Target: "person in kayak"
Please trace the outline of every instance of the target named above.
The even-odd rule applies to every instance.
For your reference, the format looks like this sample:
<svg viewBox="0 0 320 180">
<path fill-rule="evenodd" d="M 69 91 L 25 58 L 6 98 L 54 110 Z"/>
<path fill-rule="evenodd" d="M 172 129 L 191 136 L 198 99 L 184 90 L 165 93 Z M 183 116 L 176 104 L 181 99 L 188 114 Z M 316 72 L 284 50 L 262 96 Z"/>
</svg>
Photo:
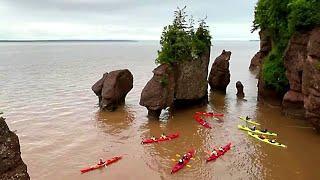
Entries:
<svg viewBox="0 0 320 180">
<path fill-rule="evenodd" d="M 246 117 L 245 119 L 247 120 L 250 120 L 251 118 L 247 116 Z"/>
<path fill-rule="evenodd" d="M 261 130 L 261 132 L 265 133 L 269 130 L 266 129 L 262 129 L 264 130 Z"/>
<path fill-rule="evenodd" d="M 266 136 L 262 135 L 257 136 L 261 139 L 266 139 Z"/>
<path fill-rule="evenodd" d="M 256 129 L 256 126 L 252 126 L 250 129 L 253 131 L 257 130 Z"/>
<path fill-rule="evenodd" d="M 182 158 L 183 159 L 179 159 L 178 164 L 181 165 L 184 163 L 184 159 Z"/>
<path fill-rule="evenodd" d="M 218 150 L 222 152 L 225 150 L 221 147 L 219 147 Z"/>
<path fill-rule="evenodd" d="M 153 137 L 152 135 L 151 140 L 155 141 L 156 139 L 154 135 Z"/>
<path fill-rule="evenodd" d="M 168 137 L 164 134 L 166 133 L 162 133 L 161 135 L 161 139 L 162 138 L 164 139 Z"/>
<path fill-rule="evenodd" d="M 271 143 L 276 143 L 276 140 L 274 139 L 268 141 Z"/>
<path fill-rule="evenodd" d="M 98 165 L 102 165 L 105 164 L 105 163 L 102 158 L 100 158 L 98 164 Z"/>
<path fill-rule="evenodd" d="M 211 152 L 210 156 L 214 156 L 212 155 L 217 156 L 218 155 L 217 151 L 215 149 Z"/>
</svg>

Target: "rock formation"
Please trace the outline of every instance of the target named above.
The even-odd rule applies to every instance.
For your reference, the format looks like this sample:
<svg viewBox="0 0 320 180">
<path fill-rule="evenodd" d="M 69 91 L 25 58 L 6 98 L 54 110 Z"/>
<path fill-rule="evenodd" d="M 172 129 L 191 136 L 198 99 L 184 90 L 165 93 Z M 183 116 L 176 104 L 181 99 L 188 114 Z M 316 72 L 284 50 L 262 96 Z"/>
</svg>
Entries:
<svg viewBox="0 0 320 180">
<path fill-rule="evenodd" d="M 304 106 L 306 110 L 306 119 L 310 121 L 316 128 L 319 133 L 320 131 L 320 28 L 316 28 L 311 31 L 309 41 L 307 47 L 307 57 L 303 68 L 302 87 L 302 92 L 304 95 Z"/>
<path fill-rule="evenodd" d="M 286 69 L 286 76 L 289 82 L 290 86 L 290 90 L 284 95 L 282 103 L 283 111 L 287 114 L 298 116 L 304 116 L 304 107 L 302 89 L 302 81 L 303 69 L 307 55 L 307 46 L 309 39 L 310 33 L 308 32 L 301 33 L 297 32 L 291 38 L 288 44 L 288 46 L 285 52 L 284 61 L 284 65 Z"/>
<path fill-rule="evenodd" d="M 261 65 L 263 60 L 268 54 L 271 50 L 272 46 L 271 45 L 271 39 L 267 31 L 261 31 L 259 32 L 260 40 L 260 48 L 259 52 L 257 52 L 251 60 L 250 66 L 249 69 L 251 70 L 255 70 L 262 66 Z"/>
<path fill-rule="evenodd" d="M 0 117 L 0 179 L 3 180 L 26 180 L 30 179 L 30 178 L 27 172 L 27 167 L 24 163 L 21 158 L 21 154 L 20 149 L 19 140 L 17 135 L 11 131 L 9 129 L 3 117 Z"/>
<path fill-rule="evenodd" d="M 105 109 L 111 111 L 116 110 L 117 106 L 123 103 L 127 94 L 133 87 L 133 77 L 130 71 L 126 69 L 122 70 L 118 70 L 107 73 L 104 74 L 102 78 L 95 83 L 92 87 L 92 89 L 99 99 L 99 104 L 100 108 L 104 110 Z"/>
<path fill-rule="evenodd" d="M 162 109 L 164 109 L 173 105 L 178 106 L 184 106 L 205 103 L 207 103 L 207 80 L 208 68 L 210 57 L 210 51 L 208 51 L 197 59 L 193 59 L 174 63 L 170 65 L 166 64 L 163 64 L 153 70 L 154 75 L 144 88 L 141 94 L 140 105 L 145 106 L 148 110 L 148 114 L 157 117 L 160 115 Z"/>
<path fill-rule="evenodd" d="M 175 85 L 174 74 L 172 68 L 167 64 L 163 64 L 153 70 L 154 75 L 153 76 L 151 80 L 147 83 L 143 90 L 141 94 L 140 105 L 145 106 L 148 110 L 149 115 L 154 116 L 159 116 L 161 112 L 161 110 L 171 106 L 173 104 L 174 98 L 174 89 Z"/>
<path fill-rule="evenodd" d="M 226 89 L 228 85 L 230 82 L 229 60 L 230 60 L 231 53 L 232 52 L 223 50 L 221 55 L 216 58 L 211 68 L 210 74 L 209 77 L 209 84 L 211 88 L 211 90 L 215 90 L 226 91 Z"/>
<path fill-rule="evenodd" d="M 243 84 L 239 81 L 237 81 L 236 84 L 237 94 L 236 94 L 238 98 L 243 98 L 245 95 L 243 90 L 244 88 Z"/>
</svg>

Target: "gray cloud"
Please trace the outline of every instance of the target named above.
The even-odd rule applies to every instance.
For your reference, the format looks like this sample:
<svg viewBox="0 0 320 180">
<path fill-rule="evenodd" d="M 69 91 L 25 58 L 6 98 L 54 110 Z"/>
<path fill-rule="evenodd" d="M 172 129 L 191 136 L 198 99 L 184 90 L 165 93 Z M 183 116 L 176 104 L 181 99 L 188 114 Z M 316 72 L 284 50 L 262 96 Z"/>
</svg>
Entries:
<svg viewBox="0 0 320 180">
<path fill-rule="evenodd" d="M 33 38 L 56 38 L 53 36 L 61 36 L 59 38 L 66 38 L 69 33 L 63 33 L 64 24 L 67 24 L 70 31 L 74 27 L 87 29 L 92 32 L 92 38 L 100 38 L 95 33 L 101 37 L 101 31 L 105 30 L 105 36 L 119 38 L 121 38 L 119 34 L 127 34 L 128 37 L 132 37 L 137 33 L 134 31 L 141 30 L 147 37 L 159 38 L 162 27 L 172 21 L 173 12 L 177 6 L 182 7 L 187 4 L 187 11 L 196 18 L 200 18 L 208 16 L 207 22 L 217 28 L 230 27 L 229 24 L 235 24 L 235 27 L 241 28 L 250 30 L 251 23 L 253 19 L 253 11 L 256 0 L 252 1 L 226 0 L 225 1 L 215 0 L 190 1 L 184 0 L 177 1 L 169 0 L 109 0 L 19 0 L 2 0 L 0 3 L 0 38 L 6 38 L 5 33 L 8 37 Z M 249 32 L 245 35 L 239 35 L 240 40 L 244 36 L 249 36 L 246 38 L 251 38 L 256 37 L 256 34 L 252 35 Z M 59 31 L 54 28 L 56 33 L 51 32 L 55 24 L 61 26 Z M 234 35 L 231 37 L 237 37 L 237 29 L 234 29 Z M 22 26 L 23 31 L 19 32 L 18 28 Z M 37 31 L 37 24 L 41 26 Z M 117 29 L 122 32 L 117 34 Z M 81 33 L 75 36 L 81 37 Z M 45 26 L 51 29 L 46 30 Z M 213 33 L 216 31 L 212 27 Z"/>
</svg>

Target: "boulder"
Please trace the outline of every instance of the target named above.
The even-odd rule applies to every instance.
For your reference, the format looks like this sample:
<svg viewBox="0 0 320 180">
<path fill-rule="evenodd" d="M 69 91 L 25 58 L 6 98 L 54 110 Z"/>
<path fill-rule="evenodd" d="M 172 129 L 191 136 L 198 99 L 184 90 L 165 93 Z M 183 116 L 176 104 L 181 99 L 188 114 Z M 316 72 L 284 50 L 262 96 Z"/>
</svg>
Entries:
<svg viewBox="0 0 320 180">
<path fill-rule="evenodd" d="M 244 88 L 243 84 L 239 81 L 237 81 L 236 84 L 237 94 L 236 94 L 238 98 L 243 98 L 245 95 L 243 90 Z"/>
<path fill-rule="evenodd" d="M 303 68 L 302 85 L 302 92 L 304 95 L 304 107 L 306 111 L 306 119 L 310 121 L 314 126 L 320 133 L 320 28 L 316 28 L 311 31 L 309 41 L 307 47 L 307 57 Z"/>
<path fill-rule="evenodd" d="M 211 68 L 211 69 L 209 77 L 209 84 L 211 88 L 211 90 L 217 90 L 226 91 L 226 89 L 228 85 L 230 82 L 229 60 L 230 60 L 231 53 L 232 52 L 223 50 L 221 55 L 216 58 Z"/>
<path fill-rule="evenodd" d="M 141 95 L 140 102 L 139 104 L 146 107 L 150 116 L 159 116 L 161 112 L 161 110 L 171 106 L 173 104 L 174 98 L 174 94 L 175 82 L 173 69 L 168 64 L 164 64 L 159 66 L 153 70 L 154 75 L 153 76 L 146 85 L 142 91 Z"/>
<path fill-rule="evenodd" d="M 10 131 L 3 117 L 0 117 L 0 179 L 3 180 L 26 180 L 30 179 L 30 178 L 27 172 L 27 167 L 24 163 L 21 158 L 21 155 L 19 141 L 18 137 L 14 132 Z"/>
<path fill-rule="evenodd" d="M 133 76 L 129 70 L 125 69 L 123 70 L 118 70 L 107 73 L 104 74 L 103 77 L 92 86 L 92 89 L 99 99 L 99 105 L 101 109 L 106 110 L 112 111 L 116 109 L 118 105 L 122 104 L 125 100 L 125 98 L 127 94 L 133 87 Z"/>
</svg>

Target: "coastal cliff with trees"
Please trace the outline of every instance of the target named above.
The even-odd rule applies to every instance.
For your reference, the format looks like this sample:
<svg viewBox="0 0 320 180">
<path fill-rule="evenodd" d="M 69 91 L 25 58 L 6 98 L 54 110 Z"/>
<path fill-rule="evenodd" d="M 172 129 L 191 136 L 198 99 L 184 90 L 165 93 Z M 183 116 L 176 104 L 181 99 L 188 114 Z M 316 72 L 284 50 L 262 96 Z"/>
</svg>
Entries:
<svg viewBox="0 0 320 180">
<path fill-rule="evenodd" d="M 314 125 L 319 132 L 320 130 L 320 36 L 320 0 L 285 0 L 281 1 L 273 0 L 259 0 L 255 9 L 255 18 L 253 24 L 253 31 L 260 30 L 260 50 L 253 58 L 250 66 L 250 70 L 259 69 L 258 95 L 258 99 L 262 101 L 273 99 L 280 100 L 278 105 L 282 105 L 284 113 L 304 117 Z"/>
<path fill-rule="evenodd" d="M 169 107 L 190 104 L 200 104 L 207 103 L 208 99 L 207 90 L 208 84 L 207 80 L 208 72 L 208 68 L 210 57 L 211 37 L 208 26 L 206 24 L 205 19 L 199 20 L 199 24 L 197 28 L 193 27 L 195 26 L 194 18 L 190 17 L 187 21 L 186 7 L 175 10 L 173 23 L 165 27 L 162 33 L 160 42 L 161 48 L 158 52 L 158 56 L 155 62 L 160 65 L 153 70 L 154 75 L 144 88 L 141 94 L 140 105 L 144 106 L 148 109 L 149 115 L 158 116 L 160 115 L 162 109 Z"/>
</svg>

